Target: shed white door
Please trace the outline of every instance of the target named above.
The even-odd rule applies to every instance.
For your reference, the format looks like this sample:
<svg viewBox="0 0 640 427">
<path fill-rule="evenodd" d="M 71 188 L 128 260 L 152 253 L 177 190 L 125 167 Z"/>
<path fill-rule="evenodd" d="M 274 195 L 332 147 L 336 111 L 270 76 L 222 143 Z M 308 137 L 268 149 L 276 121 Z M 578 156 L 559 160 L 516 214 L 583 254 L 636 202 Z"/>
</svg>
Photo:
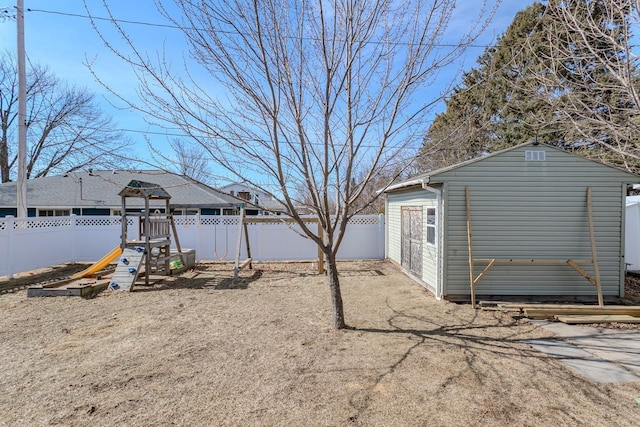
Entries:
<svg viewBox="0 0 640 427">
<path fill-rule="evenodd" d="M 423 207 L 402 207 L 402 216 L 401 229 L 402 233 L 401 252 L 401 263 L 403 267 L 421 278 L 422 272 L 422 252 L 423 230 Z"/>
</svg>

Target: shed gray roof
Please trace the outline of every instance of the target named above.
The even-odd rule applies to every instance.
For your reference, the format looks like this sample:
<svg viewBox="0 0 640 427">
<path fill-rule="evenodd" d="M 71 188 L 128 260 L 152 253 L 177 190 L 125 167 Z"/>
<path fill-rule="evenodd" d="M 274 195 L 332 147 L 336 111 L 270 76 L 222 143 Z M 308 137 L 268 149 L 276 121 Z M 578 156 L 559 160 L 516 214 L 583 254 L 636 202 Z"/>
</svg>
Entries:
<svg viewBox="0 0 640 427">
<path fill-rule="evenodd" d="M 240 206 L 238 200 L 217 190 L 184 176 L 158 170 L 132 171 L 102 171 L 76 172 L 63 175 L 46 177 L 27 180 L 27 201 L 28 207 L 37 207 L 66 208 L 74 207 L 95 208 L 121 208 L 121 198 L 118 193 L 132 181 L 144 181 L 159 185 L 171 196 L 171 205 L 177 207 L 221 208 Z M 0 207 L 16 207 L 16 182 L 0 184 Z M 132 199 L 127 205 L 133 207 L 144 206 L 143 199 L 138 200 Z"/>
<path fill-rule="evenodd" d="M 433 181 L 432 178 L 436 178 L 447 173 L 474 163 L 483 161 L 490 158 L 524 147 L 529 146 L 541 148 L 542 147 L 559 151 L 566 154 L 578 157 L 594 164 L 594 167 L 607 167 L 615 170 L 629 179 L 629 182 L 636 182 L 640 181 L 640 176 L 634 174 L 617 168 L 595 160 L 589 159 L 551 145 L 543 143 L 527 142 L 480 157 L 435 170 L 422 174 L 417 175 L 411 178 L 392 185 L 380 191 L 388 192 L 405 188 L 418 186 Z"/>
</svg>

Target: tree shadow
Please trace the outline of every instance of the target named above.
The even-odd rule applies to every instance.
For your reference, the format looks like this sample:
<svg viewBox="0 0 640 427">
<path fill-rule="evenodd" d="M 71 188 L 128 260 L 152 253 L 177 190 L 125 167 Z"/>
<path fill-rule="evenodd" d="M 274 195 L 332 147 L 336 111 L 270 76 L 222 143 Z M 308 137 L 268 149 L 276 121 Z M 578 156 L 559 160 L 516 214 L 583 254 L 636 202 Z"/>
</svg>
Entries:
<svg viewBox="0 0 640 427">
<path fill-rule="evenodd" d="M 150 292 L 181 289 L 212 290 L 246 290 L 250 284 L 260 279 L 263 273 L 262 270 L 253 270 L 252 276 L 240 276 L 237 280 L 233 280 L 233 272 L 229 272 L 229 274 L 224 276 L 219 274 L 215 275 L 210 275 L 198 272 L 194 276 L 190 277 L 178 276 L 171 280 L 166 279 L 148 286 L 142 285 L 136 285 L 133 292 Z"/>
<path fill-rule="evenodd" d="M 372 276 L 385 276 L 385 273 L 378 269 L 345 269 L 339 271 L 339 276 L 344 277 Z"/>
<path fill-rule="evenodd" d="M 387 300 L 387 306 L 393 313 L 386 321 L 388 327 L 376 328 L 363 328 L 359 327 L 349 328 L 350 331 L 368 334 L 388 334 L 408 337 L 410 343 L 404 352 L 375 376 L 365 389 L 352 393 L 349 403 L 357 412 L 347 420 L 351 423 L 357 424 L 372 403 L 375 392 L 386 378 L 394 374 L 419 348 L 439 344 L 456 349 L 463 354 L 462 360 L 463 368 L 449 374 L 439 386 L 443 389 L 449 385 L 462 380 L 462 376 L 471 374 L 479 384 L 485 384 L 487 380 L 479 368 L 487 366 L 483 359 L 487 354 L 496 355 L 506 360 L 510 360 L 514 363 L 522 363 L 528 359 L 540 360 L 561 379 L 574 380 L 578 378 L 568 370 L 557 369 L 554 358 L 531 347 L 527 342 L 531 337 L 523 337 L 514 319 L 508 323 L 496 316 L 496 324 L 480 324 L 476 322 L 478 315 L 476 311 L 470 319 L 454 319 L 454 324 L 440 324 L 426 317 L 414 315 L 392 308 Z M 399 325 L 401 321 L 425 326 L 423 327 L 404 327 Z M 491 330 L 505 330 L 509 333 L 502 333 L 491 336 Z M 532 326 L 532 331 L 539 329 L 543 326 Z M 363 399 L 361 392 L 367 393 Z"/>
</svg>

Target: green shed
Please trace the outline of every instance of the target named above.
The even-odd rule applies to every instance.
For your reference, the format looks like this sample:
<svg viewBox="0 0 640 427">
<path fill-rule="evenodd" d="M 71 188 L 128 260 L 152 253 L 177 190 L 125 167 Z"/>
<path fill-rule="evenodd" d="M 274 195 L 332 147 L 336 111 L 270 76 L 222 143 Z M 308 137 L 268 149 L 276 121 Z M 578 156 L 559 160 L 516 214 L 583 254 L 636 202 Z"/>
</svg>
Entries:
<svg viewBox="0 0 640 427">
<path fill-rule="evenodd" d="M 625 198 L 629 184 L 640 183 L 639 176 L 596 162 L 545 144 L 527 143 L 476 159 L 427 173 L 394 185 L 386 189 L 386 256 L 440 298 L 470 298 L 475 305 L 476 295 L 565 296 L 594 295 L 601 304 L 603 296 L 624 296 L 624 248 Z"/>
</svg>

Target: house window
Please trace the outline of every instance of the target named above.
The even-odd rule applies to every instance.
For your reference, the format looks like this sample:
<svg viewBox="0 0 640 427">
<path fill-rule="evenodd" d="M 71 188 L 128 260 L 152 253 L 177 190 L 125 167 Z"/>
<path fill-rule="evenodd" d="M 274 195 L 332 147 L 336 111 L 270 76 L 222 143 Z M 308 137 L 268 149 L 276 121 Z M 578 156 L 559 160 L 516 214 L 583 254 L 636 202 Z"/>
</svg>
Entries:
<svg viewBox="0 0 640 427">
<path fill-rule="evenodd" d="M 173 210 L 173 215 L 176 216 L 193 216 L 198 215 L 198 210 L 196 209 L 190 209 L 178 208 Z"/>
<path fill-rule="evenodd" d="M 250 200 L 250 193 L 247 191 L 241 191 L 239 192 L 238 193 L 238 198 L 245 200 Z"/>
<path fill-rule="evenodd" d="M 74 210 L 73 208 L 73 214 L 77 215 L 86 216 L 106 216 L 110 215 L 110 209 L 104 208 L 83 208 L 79 209 L 75 208 Z"/>
<path fill-rule="evenodd" d="M 201 210 L 201 214 L 204 215 L 220 215 L 220 209 L 214 208 L 215 209 L 210 209 L 204 208 L 202 209 Z"/>
<path fill-rule="evenodd" d="M 436 208 L 427 208 L 426 236 L 426 240 L 427 244 L 436 246 L 436 236 L 437 232 L 436 217 Z"/>
<path fill-rule="evenodd" d="M 226 208 L 224 209 L 223 210 L 223 215 L 238 215 L 238 213 L 237 209 L 234 209 Z"/>
<path fill-rule="evenodd" d="M 136 214 L 140 213 L 144 211 L 143 209 L 135 208 L 127 208 L 126 211 L 127 214 Z M 111 209 L 111 215 L 114 216 L 120 216 L 123 214 L 122 213 L 121 209 Z M 151 212 L 155 212 L 155 210 L 150 210 Z M 161 209 L 162 212 L 164 212 L 164 209 Z"/>
<path fill-rule="evenodd" d="M 68 209 L 39 209 L 38 212 L 38 217 L 55 216 L 69 216 L 70 214 L 70 210 Z"/>
</svg>

